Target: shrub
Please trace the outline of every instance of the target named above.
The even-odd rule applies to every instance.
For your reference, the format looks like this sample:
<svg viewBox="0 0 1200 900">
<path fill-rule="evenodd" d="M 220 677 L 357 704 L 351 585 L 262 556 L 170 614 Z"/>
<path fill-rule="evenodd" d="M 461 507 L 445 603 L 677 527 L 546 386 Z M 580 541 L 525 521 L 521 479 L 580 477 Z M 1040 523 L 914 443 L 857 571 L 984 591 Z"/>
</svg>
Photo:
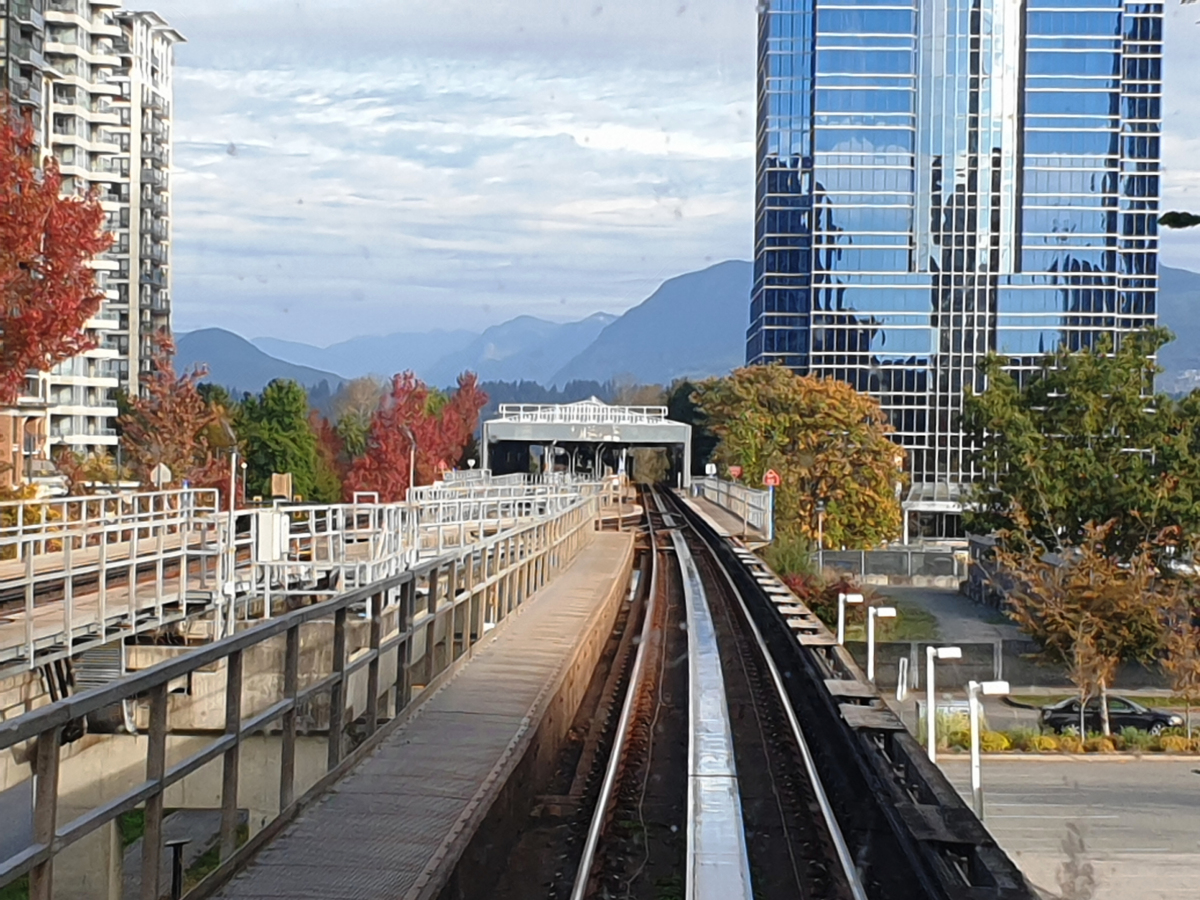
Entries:
<svg viewBox="0 0 1200 900">
<path fill-rule="evenodd" d="M 1051 735 L 1042 735 L 1038 734 L 1029 738 L 1028 743 L 1028 749 L 1035 752 L 1054 752 L 1060 750 L 1060 743 L 1059 739 Z"/>
<path fill-rule="evenodd" d="M 1121 737 L 1127 750 L 1142 751 L 1149 750 L 1153 742 L 1152 737 L 1148 732 L 1132 727 L 1127 727 L 1121 731 Z"/>
<path fill-rule="evenodd" d="M 1073 754 L 1083 753 L 1084 749 L 1084 741 L 1074 734 L 1064 734 L 1058 741 L 1060 749 L 1065 752 Z"/>
<path fill-rule="evenodd" d="M 1106 737 L 1094 736 L 1088 738 L 1084 743 L 1084 751 L 1090 753 L 1110 753 L 1115 751 L 1115 746 L 1112 740 Z"/>
<path fill-rule="evenodd" d="M 946 743 L 949 748 L 965 749 L 969 749 L 970 745 L 970 733 L 968 729 L 957 728 L 944 732 L 946 735 Z"/>
<path fill-rule="evenodd" d="M 812 544 L 804 535 L 789 531 L 781 531 L 775 537 L 774 541 L 762 550 L 762 555 L 769 567 L 781 577 L 792 576 L 804 576 L 811 577 L 815 575 L 815 565 L 812 559 Z"/>
<path fill-rule="evenodd" d="M 1180 735 L 1169 734 L 1160 737 L 1160 743 L 1163 750 L 1167 752 L 1188 752 L 1192 746 L 1192 742 L 1188 739 Z"/>
<path fill-rule="evenodd" d="M 1012 749 L 1012 741 L 1004 732 L 986 731 L 980 736 L 980 744 L 981 748 L 984 752 L 993 753 L 1006 751 Z"/>
<path fill-rule="evenodd" d="M 1007 733 L 1013 749 L 1021 751 L 1027 751 L 1032 749 L 1031 744 L 1034 738 L 1039 736 L 1040 734 L 1037 730 L 1028 728 L 1016 728 L 1008 731 Z"/>
</svg>

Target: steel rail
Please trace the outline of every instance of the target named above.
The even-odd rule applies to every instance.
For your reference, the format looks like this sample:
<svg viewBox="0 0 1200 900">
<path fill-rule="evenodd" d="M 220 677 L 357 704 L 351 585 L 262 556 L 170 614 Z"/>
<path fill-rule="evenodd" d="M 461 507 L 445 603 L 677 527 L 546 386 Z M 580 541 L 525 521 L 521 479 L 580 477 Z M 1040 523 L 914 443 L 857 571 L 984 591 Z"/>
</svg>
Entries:
<svg viewBox="0 0 1200 900">
<path fill-rule="evenodd" d="M 703 534 L 688 522 L 687 526 L 706 549 L 737 601 L 744 620 L 766 664 L 802 757 L 807 774 L 837 855 L 839 864 L 855 900 L 869 900 L 817 769 L 802 728 L 789 699 L 781 673 L 776 665 L 741 593 L 718 554 L 714 552 Z M 680 514 L 679 518 L 687 522 L 686 516 Z"/>
<path fill-rule="evenodd" d="M 607 811 L 610 805 L 618 776 L 636 700 L 637 686 L 641 679 L 657 601 L 658 573 L 658 554 L 653 523 L 647 513 L 651 560 L 651 575 L 640 638 L 619 720 L 616 727 L 614 744 L 610 754 L 576 874 L 570 900 L 584 900 Z"/>
</svg>

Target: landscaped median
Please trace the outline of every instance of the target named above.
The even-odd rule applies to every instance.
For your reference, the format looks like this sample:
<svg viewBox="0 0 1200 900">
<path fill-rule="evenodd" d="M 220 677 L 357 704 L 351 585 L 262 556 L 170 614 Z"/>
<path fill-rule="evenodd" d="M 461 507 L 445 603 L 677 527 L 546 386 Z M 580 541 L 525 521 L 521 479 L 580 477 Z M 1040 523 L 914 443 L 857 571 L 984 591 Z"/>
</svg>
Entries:
<svg viewBox="0 0 1200 900">
<path fill-rule="evenodd" d="M 1134 754 L 1160 754 L 1169 755 L 1200 754 L 1200 737 L 1187 738 L 1182 729 L 1173 729 L 1156 735 L 1135 729 L 1128 729 L 1110 736 L 1090 735 L 1085 738 L 1074 734 L 1047 734 L 1034 729 L 1014 729 L 1007 731 L 984 731 L 980 736 L 980 749 L 986 754 L 1029 755 Z M 942 744 L 947 752 L 969 752 L 970 736 L 967 729 L 950 730 Z"/>
</svg>

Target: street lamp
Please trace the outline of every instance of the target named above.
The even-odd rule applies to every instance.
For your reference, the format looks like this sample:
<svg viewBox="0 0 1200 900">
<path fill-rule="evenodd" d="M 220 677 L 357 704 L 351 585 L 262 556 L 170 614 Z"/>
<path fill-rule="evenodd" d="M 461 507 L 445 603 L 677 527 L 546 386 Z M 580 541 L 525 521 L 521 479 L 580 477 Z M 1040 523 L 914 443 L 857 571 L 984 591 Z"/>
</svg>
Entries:
<svg viewBox="0 0 1200 900">
<path fill-rule="evenodd" d="M 971 786 L 974 809 L 977 816 L 982 822 L 984 814 L 983 794 L 981 780 L 980 741 L 981 696 L 1001 696 L 1008 695 L 1010 691 L 1009 683 L 1005 681 L 976 682 L 972 680 L 968 684 L 968 695 L 970 722 Z"/>
<path fill-rule="evenodd" d="M 938 647 L 929 646 L 926 651 L 927 657 L 927 708 L 926 712 L 927 728 L 928 754 L 930 761 L 936 763 L 936 755 L 937 745 L 935 708 L 936 710 L 935 687 L 935 660 L 962 659 L 962 653 L 961 648 L 956 646 Z"/>
<path fill-rule="evenodd" d="M 408 441 L 410 445 L 409 493 L 407 499 L 412 500 L 412 492 L 415 485 L 415 467 L 416 439 L 410 427 L 402 424 L 397 428 L 400 432 Z"/>
<path fill-rule="evenodd" d="M 868 611 L 867 636 L 867 677 L 872 684 L 875 680 L 875 618 L 894 618 L 898 615 L 895 607 L 871 607 Z"/>
<path fill-rule="evenodd" d="M 817 514 L 818 544 L 818 574 L 823 571 L 823 520 L 826 508 L 826 503 L 824 499 L 818 499 L 815 506 L 815 510 Z"/>
<path fill-rule="evenodd" d="M 844 645 L 845 635 L 845 607 L 847 603 L 852 604 L 862 604 L 864 601 L 863 595 L 859 593 L 850 594 L 838 593 L 838 619 L 837 642 L 840 645 Z"/>
</svg>

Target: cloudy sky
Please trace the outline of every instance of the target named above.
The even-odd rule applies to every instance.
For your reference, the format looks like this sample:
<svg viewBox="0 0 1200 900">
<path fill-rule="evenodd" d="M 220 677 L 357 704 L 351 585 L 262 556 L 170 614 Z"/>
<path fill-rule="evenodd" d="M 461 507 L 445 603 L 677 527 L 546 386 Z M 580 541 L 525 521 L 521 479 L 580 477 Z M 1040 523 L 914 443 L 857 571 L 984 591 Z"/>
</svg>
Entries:
<svg viewBox="0 0 1200 900">
<path fill-rule="evenodd" d="M 750 257 L 753 192 L 755 0 L 150 0 L 189 40 L 177 50 L 175 126 L 175 317 L 178 330 L 218 325 L 248 336 L 268 335 L 325 344 L 360 334 L 459 327 L 480 328 L 522 313 L 569 320 L 600 310 L 619 312 L 643 299 L 662 279 L 724 259 Z M 1200 84 L 1200 8 L 1171 6 L 1168 19 L 1167 208 L 1200 209 L 1200 97 L 1191 86 Z M 1163 261 L 1200 271 L 1200 229 L 1164 238 Z"/>
</svg>

